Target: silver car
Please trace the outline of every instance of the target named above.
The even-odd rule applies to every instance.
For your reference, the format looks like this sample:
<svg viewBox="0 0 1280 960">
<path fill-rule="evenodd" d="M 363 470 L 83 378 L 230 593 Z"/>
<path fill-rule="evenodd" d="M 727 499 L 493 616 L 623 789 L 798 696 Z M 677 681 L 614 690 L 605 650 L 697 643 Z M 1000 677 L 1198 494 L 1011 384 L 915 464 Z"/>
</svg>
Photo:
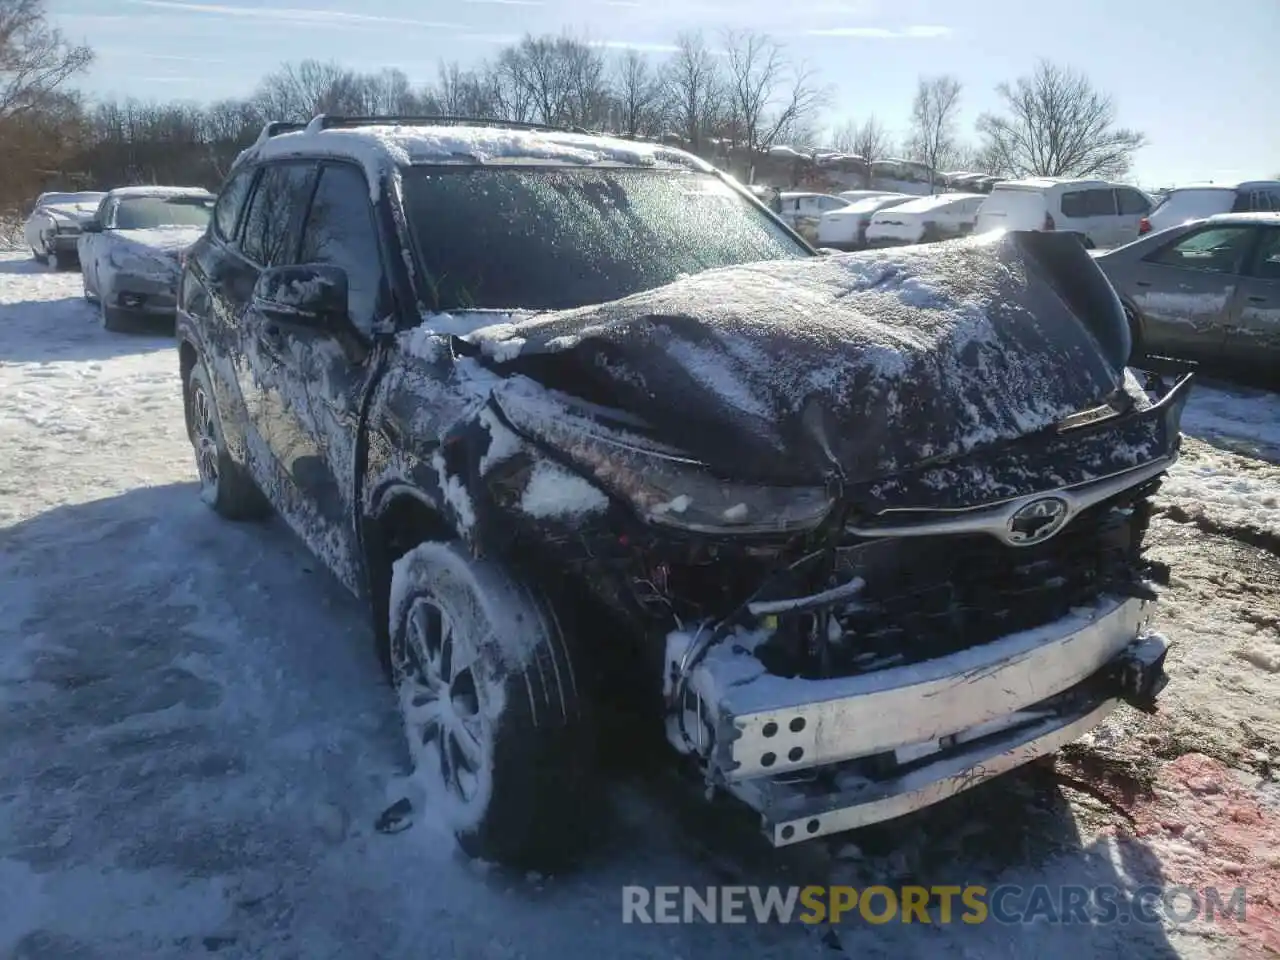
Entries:
<svg viewBox="0 0 1280 960">
<path fill-rule="evenodd" d="M 98 305 L 103 328 L 115 331 L 157 322 L 172 323 L 176 306 L 176 291 L 183 253 L 206 231 L 215 197 L 203 188 L 142 186 L 115 189 L 106 194 L 94 218 L 86 223 L 78 246 L 86 299 Z"/>
<path fill-rule="evenodd" d="M 1179 225 L 1095 256 L 1095 260 L 1119 294 L 1134 333 L 1134 358 L 1161 356 L 1198 362 L 1208 367 L 1236 370 L 1275 379 L 1280 366 L 1280 213 L 1223 214 Z"/>
<path fill-rule="evenodd" d="M 42 263 L 51 263 L 56 267 L 76 258 L 77 244 L 84 222 L 91 218 L 105 194 L 98 192 L 46 192 L 38 197 L 24 224 L 24 238 L 35 259 Z"/>
</svg>

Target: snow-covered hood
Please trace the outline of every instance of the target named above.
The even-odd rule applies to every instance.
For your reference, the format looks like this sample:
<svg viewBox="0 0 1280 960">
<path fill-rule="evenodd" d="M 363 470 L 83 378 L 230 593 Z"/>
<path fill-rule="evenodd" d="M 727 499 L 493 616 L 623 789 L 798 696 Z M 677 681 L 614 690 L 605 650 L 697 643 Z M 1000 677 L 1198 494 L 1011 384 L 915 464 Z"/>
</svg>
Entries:
<svg viewBox="0 0 1280 960">
<path fill-rule="evenodd" d="M 807 483 L 828 474 L 836 463 L 850 482 L 886 476 L 931 459 L 958 455 L 1046 430 L 1074 413 L 1097 406 L 1121 388 L 1130 343 L 1121 305 L 1106 280 L 1075 238 L 1051 234 L 1008 233 L 924 247 L 765 263 L 708 272 L 615 302 L 484 327 L 464 336 L 498 372 L 522 372 L 548 387 L 644 418 L 660 440 L 734 476 Z"/>
<path fill-rule="evenodd" d="M 145 251 L 168 255 L 174 255 L 190 247 L 205 233 L 204 228 L 184 226 L 168 226 L 151 228 L 112 231 L 112 236 L 123 241 L 140 252 Z"/>
<path fill-rule="evenodd" d="M 180 254 L 191 246 L 205 232 L 201 228 L 176 226 L 127 230 L 113 230 L 104 235 L 111 238 L 107 261 L 111 269 L 137 277 L 150 279 L 162 283 L 175 283 L 180 273 Z"/>
</svg>

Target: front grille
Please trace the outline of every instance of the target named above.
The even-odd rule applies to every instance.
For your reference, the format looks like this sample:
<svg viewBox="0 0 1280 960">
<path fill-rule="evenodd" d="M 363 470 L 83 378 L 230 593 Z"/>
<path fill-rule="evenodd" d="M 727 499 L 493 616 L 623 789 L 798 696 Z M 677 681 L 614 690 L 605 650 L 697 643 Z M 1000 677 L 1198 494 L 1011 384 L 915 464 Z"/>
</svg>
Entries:
<svg viewBox="0 0 1280 960">
<path fill-rule="evenodd" d="M 1149 517 L 1148 500 L 1153 484 L 1080 513 L 1062 532 L 1043 544 L 1030 547 L 1009 547 L 988 534 L 888 538 L 850 543 L 841 549 L 832 576 L 837 582 L 860 576 L 866 584 L 854 603 L 843 609 L 799 616 L 780 622 L 773 638 L 756 652 L 772 672 L 788 676 L 822 677 L 848 675 L 935 658 L 1061 619 L 1077 607 L 1090 605 L 1103 594 L 1146 595 L 1145 579 L 1152 572 L 1142 559 L 1142 545 Z"/>
</svg>

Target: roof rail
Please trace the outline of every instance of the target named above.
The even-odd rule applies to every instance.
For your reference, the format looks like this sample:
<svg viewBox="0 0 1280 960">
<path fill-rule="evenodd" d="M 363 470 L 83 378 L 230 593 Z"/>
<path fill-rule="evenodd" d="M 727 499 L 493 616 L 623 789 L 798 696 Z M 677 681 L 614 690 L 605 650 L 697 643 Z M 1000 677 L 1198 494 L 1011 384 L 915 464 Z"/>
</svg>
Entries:
<svg viewBox="0 0 1280 960">
<path fill-rule="evenodd" d="M 374 125 L 463 126 L 478 126 L 549 132 L 567 132 L 579 134 L 590 134 L 588 130 L 580 126 L 567 127 L 491 118 L 448 115 L 394 115 L 372 116 L 337 116 L 320 114 L 305 125 L 306 132 L 317 132 L 327 129 Z M 303 125 L 294 125 L 296 129 L 303 129 Z"/>
</svg>

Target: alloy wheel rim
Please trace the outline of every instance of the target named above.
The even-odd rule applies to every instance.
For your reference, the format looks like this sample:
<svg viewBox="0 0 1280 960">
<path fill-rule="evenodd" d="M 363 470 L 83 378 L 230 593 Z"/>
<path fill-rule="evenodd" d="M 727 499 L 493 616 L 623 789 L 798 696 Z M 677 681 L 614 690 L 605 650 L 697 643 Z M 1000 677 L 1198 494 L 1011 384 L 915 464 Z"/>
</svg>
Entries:
<svg viewBox="0 0 1280 960">
<path fill-rule="evenodd" d="M 463 806 L 472 803 L 478 795 L 485 761 L 487 732 L 481 716 L 474 652 L 447 612 L 429 598 L 417 598 L 408 614 L 404 648 L 397 664 L 402 712 L 415 757 L 423 748 L 432 747 L 435 758 L 423 757 L 424 761 L 434 759 L 444 786 Z"/>
<path fill-rule="evenodd" d="M 216 488 L 218 481 L 218 457 L 212 405 L 203 387 L 197 386 L 193 391 L 192 408 L 197 466 L 202 485 L 209 488 Z"/>
</svg>

